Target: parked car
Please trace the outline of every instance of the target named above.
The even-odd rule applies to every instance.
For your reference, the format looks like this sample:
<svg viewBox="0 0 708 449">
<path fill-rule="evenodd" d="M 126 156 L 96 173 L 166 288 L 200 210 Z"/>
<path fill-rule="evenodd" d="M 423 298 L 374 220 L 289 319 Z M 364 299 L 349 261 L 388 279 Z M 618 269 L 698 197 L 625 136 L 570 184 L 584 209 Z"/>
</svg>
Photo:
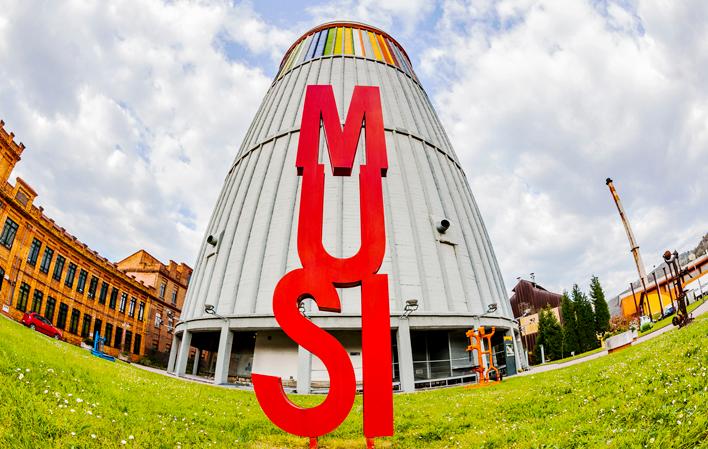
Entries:
<svg viewBox="0 0 708 449">
<path fill-rule="evenodd" d="M 676 312 L 674 305 L 668 305 L 668 306 L 664 308 L 664 312 L 662 316 L 663 319 L 672 315 Z"/>
<path fill-rule="evenodd" d="M 40 332 L 55 339 L 62 339 L 62 331 L 53 326 L 51 322 L 36 312 L 24 313 L 21 323 L 32 329 Z"/>
</svg>

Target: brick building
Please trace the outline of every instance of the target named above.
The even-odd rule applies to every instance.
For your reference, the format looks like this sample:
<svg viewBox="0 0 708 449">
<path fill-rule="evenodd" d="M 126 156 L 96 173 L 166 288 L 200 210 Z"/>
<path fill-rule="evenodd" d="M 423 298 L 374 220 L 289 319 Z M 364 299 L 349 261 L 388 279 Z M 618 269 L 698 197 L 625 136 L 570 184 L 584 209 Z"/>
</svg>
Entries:
<svg viewBox="0 0 708 449">
<path fill-rule="evenodd" d="M 166 354 L 170 351 L 172 340 L 172 331 L 177 321 L 184 302 L 188 284 L 192 271 L 190 267 L 183 263 L 178 264 L 171 260 L 167 266 L 144 250 L 140 250 L 117 263 L 118 268 L 123 272 L 155 290 L 157 297 L 149 311 L 149 320 L 152 325 L 146 329 L 149 345 L 144 349 Z"/>
<path fill-rule="evenodd" d="M 167 342 L 168 320 L 158 323 L 155 319 L 156 314 L 166 315 L 169 308 L 172 320 L 177 321 L 191 270 L 187 265 L 171 263 L 167 269 L 153 257 L 142 250 L 122 262 L 126 262 L 138 254 L 142 254 L 159 264 L 157 272 L 161 274 L 154 279 L 166 279 L 166 289 L 173 285 L 177 287 L 177 302 L 160 297 L 160 290 L 140 272 L 133 272 L 132 265 L 126 263 L 123 270 L 116 264 L 101 256 L 44 214 L 42 208 L 33 204 L 37 194 L 23 179 L 17 178 L 14 185 L 7 181 L 25 146 L 14 141 L 14 134 L 5 131 L 4 122 L 0 121 L 0 256 L 0 301 L 2 313 L 19 321 L 25 311 L 38 312 L 63 331 L 65 341 L 75 344 L 92 337 L 97 330 L 106 339 L 105 352 L 117 356 L 123 349 L 135 361 L 149 349 L 160 334 Z"/>
</svg>

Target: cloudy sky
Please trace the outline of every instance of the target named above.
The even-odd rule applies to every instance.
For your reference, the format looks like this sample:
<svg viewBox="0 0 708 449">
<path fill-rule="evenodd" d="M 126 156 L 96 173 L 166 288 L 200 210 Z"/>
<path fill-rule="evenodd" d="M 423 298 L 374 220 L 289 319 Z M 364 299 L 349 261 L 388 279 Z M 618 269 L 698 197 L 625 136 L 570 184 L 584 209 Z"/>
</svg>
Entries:
<svg viewBox="0 0 708 449">
<path fill-rule="evenodd" d="M 299 35 L 320 22 L 337 19 L 364 21 L 389 31 L 406 49 L 464 165 L 493 242 L 508 289 L 532 271 L 542 285 L 558 291 L 577 283 L 586 286 L 592 273 L 599 275 L 609 294 L 616 294 L 636 277 L 624 232 L 604 180 L 612 176 L 622 197 L 649 269 L 667 248 L 692 249 L 708 227 L 708 1 L 519 0 L 515 1 L 339 0 L 298 4 L 294 1 L 202 2 L 144 0 L 94 1 L 0 1 L 0 117 L 27 147 L 16 172 L 40 192 L 37 203 L 70 232 L 112 260 L 120 260 L 141 246 L 163 260 L 173 259 L 193 265 L 202 235 L 228 167 L 286 49 Z"/>
</svg>

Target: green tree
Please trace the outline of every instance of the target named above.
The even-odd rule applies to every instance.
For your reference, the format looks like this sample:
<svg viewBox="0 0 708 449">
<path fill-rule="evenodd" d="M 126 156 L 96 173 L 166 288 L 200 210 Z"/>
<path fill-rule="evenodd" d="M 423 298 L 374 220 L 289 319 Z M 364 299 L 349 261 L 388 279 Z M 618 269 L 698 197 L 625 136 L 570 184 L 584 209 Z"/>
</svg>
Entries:
<svg viewBox="0 0 708 449">
<path fill-rule="evenodd" d="M 561 346 L 562 344 L 562 328 L 555 315 L 551 310 L 548 304 L 539 313 L 539 324 L 538 337 L 536 341 L 535 353 L 539 361 L 541 352 L 540 347 L 543 344 L 546 359 L 551 360 L 557 360 L 562 358 Z"/>
<path fill-rule="evenodd" d="M 571 294 L 575 314 L 578 344 L 578 353 L 582 353 L 598 347 L 598 342 L 595 330 L 595 322 L 593 309 L 589 299 L 579 288 L 576 283 L 573 287 Z"/>
<path fill-rule="evenodd" d="M 560 301 L 562 325 L 562 355 L 564 357 L 572 352 L 579 353 L 578 350 L 577 322 L 576 322 L 574 305 L 566 291 L 564 291 Z"/>
<path fill-rule="evenodd" d="M 597 276 L 592 276 L 590 286 L 590 296 L 594 311 L 594 325 L 596 334 L 601 335 L 610 330 L 610 315 L 608 305 L 601 285 Z"/>
</svg>

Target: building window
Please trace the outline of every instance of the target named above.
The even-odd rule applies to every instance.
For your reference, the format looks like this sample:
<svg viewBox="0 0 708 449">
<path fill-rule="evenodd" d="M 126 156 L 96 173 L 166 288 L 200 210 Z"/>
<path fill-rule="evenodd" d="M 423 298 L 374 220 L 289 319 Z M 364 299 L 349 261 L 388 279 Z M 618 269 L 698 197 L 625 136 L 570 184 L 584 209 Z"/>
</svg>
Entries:
<svg viewBox="0 0 708 449">
<path fill-rule="evenodd" d="M 69 308 L 68 305 L 64 304 L 65 303 L 60 303 L 58 314 L 56 327 L 60 329 L 65 329 L 67 316 Z"/>
<path fill-rule="evenodd" d="M 118 288 L 114 287 L 113 287 L 111 291 L 109 303 L 109 308 L 114 309 L 115 311 L 118 295 Z"/>
<path fill-rule="evenodd" d="M 98 283 L 98 279 L 96 276 L 92 276 L 90 282 L 87 296 L 88 296 L 89 299 L 94 299 L 96 294 L 96 291 Z"/>
<path fill-rule="evenodd" d="M 121 348 L 122 340 L 122 328 L 116 326 L 115 331 L 114 344 L 113 346 L 120 349 Z"/>
<path fill-rule="evenodd" d="M 133 354 L 140 355 L 141 346 L 141 342 L 142 338 L 140 334 L 136 334 L 134 343 Z"/>
<path fill-rule="evenodd" d="M 78 293 L 84 293 L 86 281 L 88 274 L 86 270 L 81 269 L 79 273 L 78 281 L 76 289 Z"/>
<path fill-rule="evenodd" d="M 104 344 L 108 346 L 112 346 L 113 329 L 113 325 L 111 323 L 107 323 L 106 325 L 104 339 L 105 337 L 105 342 Z"/>
<path fill-rule="evenodd" d="M 28 297 L 29 299 L 30 286 L 26 283 L 23 282 L 20 287 L 19 290 L 18 303 L 17 301 L 16 309 L 20 311 L 25 312 L 27 309 Z"/>
<path fill-rule="evenodd" d="M 119 312 L 124 314 L 126 309 L 127 300 L 127 296 L 128 296 L 126 292 L 121 293 L 121 297 L 119 307 Z"/>
<path fill-rule="evenodd" d="M 3 228 L 2 234 L 0 234 L 0 243 L 9 249 L 12 247 L 18 228 L 18 224 L 8 217 Z"/>
<path fill-rule="evenodd" d="M 166 285 L 167 284 L 163 282 L 160 286 L 160 290 L 159 297 L 162 299 L 166 298 L 165 297 Z"/>
<path fill-rule="evenodd" d="M 132 318 L 135 314 L 135 310 L 136 302 L 137 301 L 135 297 L 131 297 L 130 303 L 128 316 Z"/>
<path fill-rule="evenodd" d="M 105 282 L 102 282 L 101 288 L 99 296 L 99 301 L 98 299 L 99 304 L 105 304 L 108 288 L 108 283 L 104 281 Z"/>
<path fill-rule="evenodd" d="M 42 304 L 43 300 L 43 294 L 40 290 L 35 289 L 31 311 L 33 312 L 40 313 L 41 311 Z"/>
<path fill-rule="evenodd" d="M 52 261 L 54 251 L 50 248 L 46 247 L 44 252 L 42 260 L 40 264 L 40 272 L 47 274 L 49 271 L 50 266 Z"/>
<path fill-rule="evenodd" d="M 53 322 L 55 309 L 56 305 L 56 301 L 54 297 L 48 296 L 48 298 L 45 309 L 44 316 L 45 318 L 51 322 Z"/>
<path fill-rule="evenodd" d="M 88 314 L 84 314 L 83 318 L 81 336 L 85 338 L 90 336 L 90 329 L 91 321 L 92 317 Z"/>
<path fill-rule="evenodd" d="M 0 289 L 1 289 L 3 284 L 5 275 L 5 271 L 4 269 L 0 267 Z"/>
<path fill-rule="evenodd" d="M 125 340 L 124 345 L 122 349 L 125 352 L 130 352 L 132 344 L 132 331 L 126 330 L 125 333 Z"/>
<path fill-rule="evenodd" d="M 143 321 L 144 317 L 145 307 L 145 302 L 143 302 L 141 301 L 139 305 L 138 312 L 138 319 L 139 321 Z"/>
<path fill-rule="evenodd" d="M 98 331 L 99 336 L 101 335 L 102 327 L 102 320 L 98 318 L 97 317 L 94 321 L 94 332 L 93 337 Z M 106 340 L 109 345 L 110 345 L 110 341 Z M 108 323 L 105 328 L 108 329 Z"/>
<path fill-rule="evenodd" d="M 162 323 L 161 314 L 162 313 L 157 313 L 155 314 L 154 327 L 159 329 Z"/>
<path fill-rule="evenodd" d="M 37 261 L 42 243 L 38 239 L 34 238 L 32 242 L 28 256 L 27 263 L 30 265 L 35 266 Z"/>
<path fill-rule="evenodd" d="M 79 310 L 74 308 L 72 311 L 69 330 L 70 333 L 77 334 L 78 332 L 78 328 L 80 315 L 80 311 Z"/>
<path fill-rule="evenodd" d="M 73 263 L 69 263 L 69 264 L 65 279 L 65 286 L 72 288 L 73 286 L 74 281 L 76 273 L 77 265 Z"/>
<path fill-rule="evenodd" d="M 172 292 L 172 296 L 171 298 L 172 304 L 176 304 L 177 302 L 177 296 L 178 290 L 175 288 Z"/>
<path fill-rule="evenodd" d="M 61 255 L 57 255 L 57 259 L 56 260 L 52 278 L 57 281 L 60 281 L 66 258 Z"/>
</svg>

